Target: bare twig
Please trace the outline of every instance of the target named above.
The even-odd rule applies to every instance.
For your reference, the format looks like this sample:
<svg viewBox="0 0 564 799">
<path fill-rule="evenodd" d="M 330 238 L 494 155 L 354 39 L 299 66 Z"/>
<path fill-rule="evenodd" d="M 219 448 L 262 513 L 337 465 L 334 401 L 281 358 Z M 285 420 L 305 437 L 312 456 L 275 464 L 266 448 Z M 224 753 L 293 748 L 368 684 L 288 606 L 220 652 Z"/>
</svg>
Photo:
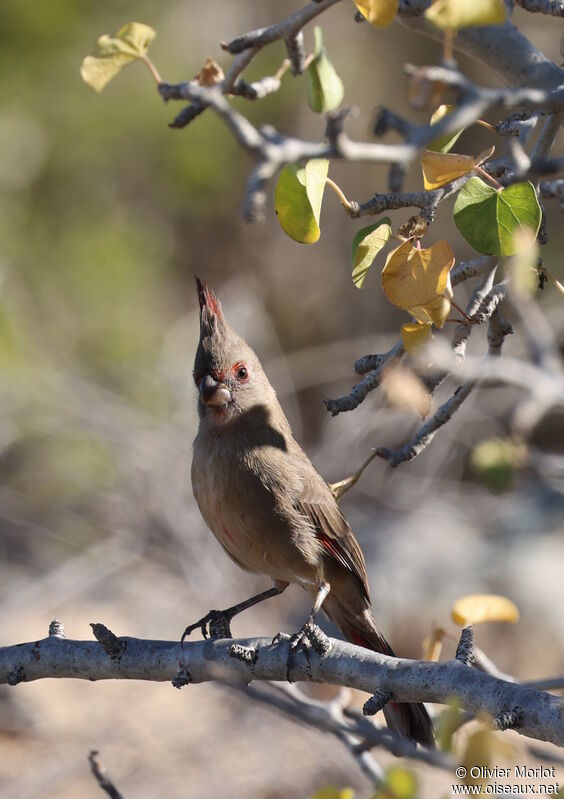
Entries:
<svg viewBox="0 0 564 799">
<path fill-rule="evenodd" d="M 106 768 L 99 758 L 99 752 L 95 750 L 91 750 L 88 757 L 92 773 L 100 786 L 112 799 L 123 799 L 123 795 L 118 791 L 110 777 Z"/>
</svg>

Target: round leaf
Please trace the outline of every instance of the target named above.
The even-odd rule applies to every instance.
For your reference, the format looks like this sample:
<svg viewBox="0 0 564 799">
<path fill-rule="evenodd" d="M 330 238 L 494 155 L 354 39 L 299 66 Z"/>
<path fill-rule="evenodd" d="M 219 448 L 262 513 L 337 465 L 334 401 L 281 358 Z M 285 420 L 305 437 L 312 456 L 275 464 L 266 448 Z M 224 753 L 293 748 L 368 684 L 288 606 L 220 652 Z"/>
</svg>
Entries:
<svg viewBox="0 0 564 799">
<path fill-rule="evenodd" d="M 291 238 L 301 243 L 313 244 L 320 238 L 319 218 L 324 189 L 328 171 L 329 161 L 325 159 L 311 159 L 304 168 L 298 164 L 288 165 L 281 170 L 274 194 L 275 209 L 280 223 L 285 233 Z"/>
<path fill-rule="evenodd" d="M 307 69 L 308 91 L 308 103 L 312 111 L 322 113 L 332 110 L 339 106 L 344 96 L 344 86 L 327 55 L 322 42 L 322 30 L 317 26 L 314 30 L 315 46 L 315 56 Z"/>
<path fill-rule="evenodd" d="M 411 241 L 406 241 L 389 255 L 382 273 L 382 283 L 384 292 L 392 304 L 407 310 L 432 303 L 436 298 L 448 294 L 449 282 L 449 274 L 454 264 L 454 254 L 449 244 L 444 241 L 436 242 L 432 247 L 425 249 L 414 247 Z"/>
<path fill-rule="evenodd" d="M 392 234 L 391 221 L 387 216 L 377 222 L 361 229 L 355 235 L 352 242 L 352 259 L 353 267 L 352 278 L 358 289 L 362 288 L 366 275 L 376 256 L 384 246 Z"/>
<path fill-rule="evenodd" d="M 101 91 L 114 76 L 125 66 L 145 56 L 151 42 L 156 34 L 154 29 L 142 23 L 131 22 L 120 29 L 115 36 L 103 35 L 97 41 L 94 55 L 85 57 L 81 66 L 81 76 L 86 83 L 97 92 Z"/>
<path fill-rule="evenodd" d="M 437 0 L 426 10 L 424 16 L 436 26 L 443 30 L 458 30 L 465 27 L 501 24 L 506 20 L 507 13 L 504 0 Z"/>
<path fill-rule="evenodd" d="M 519 612 L 517 606 L 509 599 L 503 596 L 484 594 L 477 594 L 464 596 L 456 601 L 451 610 L 451 615 L 454 622 L 462 626 L 466 626 L 484 622 L 502 621 L 516 624 L 519 618 Z"/>
<path fill-rule="evenodd" d="M 388 26 L 394 18 L 398 10 L 399 4 L 399 0 L 354 0 L 355 5 L 362 15 L 374 26 L 378 28 L 382 28 Z"/>
<path fill-rule="evenodd" d="M 478 252 L 506 256 L 516 254 L 519 245 L 515 235 L 520 228 L 529 228 L 536 237 L 541 221 L 541 210 L 534 187 L 530 182 L 517 183 L 498 191 L 477 177 L 472 177 L 463 187 L 458 194 L 454 207 L 454 220 L 457 227 L 469 244 Z"/>
</svg>

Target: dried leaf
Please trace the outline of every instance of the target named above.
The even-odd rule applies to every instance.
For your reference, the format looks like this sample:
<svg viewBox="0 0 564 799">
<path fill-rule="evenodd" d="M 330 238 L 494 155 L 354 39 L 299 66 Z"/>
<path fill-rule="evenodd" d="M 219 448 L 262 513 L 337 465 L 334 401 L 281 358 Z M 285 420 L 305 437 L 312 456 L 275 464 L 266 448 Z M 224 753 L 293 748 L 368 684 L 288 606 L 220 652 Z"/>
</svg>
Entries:
<svg viewBox="0 0 564 799">
<path fill-rule="evenodd" d="M 466 626 L 486 622 L 501 621 L 515 624 L 519 619 L 519 611 L 516 605 L 509 599 L 503 596 L 484 594 L 476 594 L 462 597 L 455 602 L 451 610 L 451 616 L 454 622 L 462 626 Z"/>
<path fill-rule="evenodd" d="M 194 80 L 196 80 L 201 87 L 210 87 L 215 85 L 224 79 L 224 73 L 220 65 L 212 58 L 208 57 L 205 61 L 200 71 L 195 75 Z"/>
<path fill-rule="evenodd" d="M 409 311 L 417 318 L 426 323 L 430 321 L 441 324 L 446 303 L 438 302 L 439 297 L 450 301 L 452 294 L 449 274 L 454 264 L 454 254 L 449 244 L 444 241 L 437 242 L 431 247 L 426 249 L 414 247 L 411 241 L 407 241 L 389 254 L 382 275 L 382 284 L 384 292 L 392 304 Z"/>
<path fill-rule="evenodd" d="M 397 233 L 398 236 L 405 239 L 414 238 L 422 238 L 426 233 L 428 229 L 428 221 L 419 215 L 415 215 L 410 217 L 408 221 L 404 223 L 398 228 Z"/>
</svg>

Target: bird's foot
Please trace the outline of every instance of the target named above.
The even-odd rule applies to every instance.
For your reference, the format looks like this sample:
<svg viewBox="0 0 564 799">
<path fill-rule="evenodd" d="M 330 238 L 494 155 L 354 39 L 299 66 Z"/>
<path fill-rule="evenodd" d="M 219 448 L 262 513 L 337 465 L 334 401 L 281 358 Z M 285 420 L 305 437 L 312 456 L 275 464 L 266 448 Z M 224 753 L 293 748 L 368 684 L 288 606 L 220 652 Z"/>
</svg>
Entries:
<svg viewBox="0 0 564 799">
<path fill-rule="evenodd" d="M 305 655 L 309 668 L 310 662 L 310 652 L 312 648 L 318 655 L 322 656 L 328 652 L 330 646 L 329 639 L 321 629 L 310 620 L 308 620 L 299 631 L 289 638 L 289 650 L 287 666 L 287 678 L 289 682 L 292 682 L 290 675 L 293 668 L 295 667 L 298 653 L 302 651 Z"/>
<path fill-rule="evenodd" d="M 181 638 L 181 647 L 185 639 L 196 629 L 200 629 L 204 639 L 211 638 L 232 638 L 230 623 L 234 615 L 228 611 L 212 610 L 201 619 L 186 628 Z"/>
</svg>

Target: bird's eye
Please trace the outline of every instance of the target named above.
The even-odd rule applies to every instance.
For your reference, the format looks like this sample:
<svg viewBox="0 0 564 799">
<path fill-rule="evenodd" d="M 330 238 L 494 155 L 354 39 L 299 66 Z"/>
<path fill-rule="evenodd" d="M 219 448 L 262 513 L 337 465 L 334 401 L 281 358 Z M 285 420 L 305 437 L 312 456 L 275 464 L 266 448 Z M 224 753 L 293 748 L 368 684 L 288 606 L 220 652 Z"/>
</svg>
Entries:
<svg viewBox="0 0 564 799">
<path fill-rule="evenodd" d="M 246 380 L 248 376 L 248 369 L 244 364 L 240 364 L 235 367 L 235 375 L 237 379 L 242 382 Z"/>
</svg>

